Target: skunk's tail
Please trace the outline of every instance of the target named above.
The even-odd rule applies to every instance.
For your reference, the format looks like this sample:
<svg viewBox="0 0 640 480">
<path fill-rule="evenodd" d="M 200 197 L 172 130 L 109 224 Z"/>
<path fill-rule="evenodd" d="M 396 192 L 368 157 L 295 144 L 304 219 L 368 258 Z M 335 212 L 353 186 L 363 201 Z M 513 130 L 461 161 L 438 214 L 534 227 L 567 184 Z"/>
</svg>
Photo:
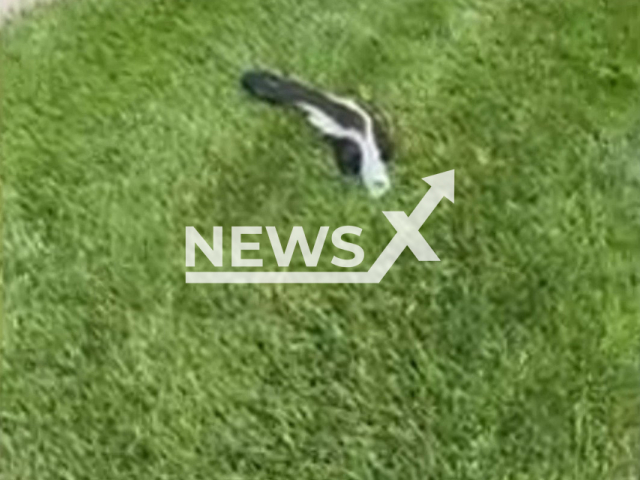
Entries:
<svg viewBox="0 0 640 480">
<path fill-rule="evenodd" d="M 318 99 L 319 93 L 295 81 L 284 78 L 270 72 L 257 70 L 247 72 L 242 76 L 241 83 L 244 88 L 251 94 L 260 99 L 275 104 L 290 105 L 294 105 L 300 102 L 315 103 Z"/>
</svg>

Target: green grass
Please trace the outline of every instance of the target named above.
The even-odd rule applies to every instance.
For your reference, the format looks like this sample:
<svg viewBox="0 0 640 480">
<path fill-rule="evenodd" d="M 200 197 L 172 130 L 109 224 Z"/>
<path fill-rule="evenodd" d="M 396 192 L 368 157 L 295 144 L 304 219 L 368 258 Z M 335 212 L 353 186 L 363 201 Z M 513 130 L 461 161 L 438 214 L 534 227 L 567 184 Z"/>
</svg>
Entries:
<svg viewBox="0 0 640 480">
<path fill-rule="evenodd" d="M 0 479 L 168 479 L 629 480 L 637 477 L 639 386 L 640 96 L 640 4 L 625 0 L 409 0 L 75 1 L 42 8 L 2 29 L 1 64 L 4 296 L 0 415 Z M 380 285 L 184 285 L 184 227 L 192 225 L 207 233 L 213 225 L 275 225 L 279 228 L 359 225 L 368 266 L 395 233 L 381 210 L 412 210 L 428 188 L 419 178 L 455 168 L 456 204 L 442 203 L 421 230 L 442 261 L 425 265 L 405 252 Z M 391 117 L 398 151 L 393 193 L 377 201 L 339 179 L 327 148 L 298 117 L 249 100 L 237 87 L 240 73 L 253 65 L 294 73 L 331 90 L 371 100 Z"/>
</svg>

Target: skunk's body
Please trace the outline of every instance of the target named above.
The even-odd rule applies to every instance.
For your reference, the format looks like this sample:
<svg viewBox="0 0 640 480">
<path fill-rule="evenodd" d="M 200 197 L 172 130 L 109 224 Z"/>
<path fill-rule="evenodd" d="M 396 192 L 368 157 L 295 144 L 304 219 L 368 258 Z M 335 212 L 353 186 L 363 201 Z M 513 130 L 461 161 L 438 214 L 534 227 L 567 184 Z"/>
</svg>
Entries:
<svg viewBox="0 0 640 480">
<path fill-rule="evenodd" d="M 295 81 L 283 78 L 268 72 L 258 71 L 251 71 L 242 76 L 242 85 L 254 96 L 274 104 L 296 107 L 305 113 L 310 123 L 318 129 L 333 146 L 339 166 L 343 173 L 359 176 L 373 196 L 378 197 L 390 188 L 390 184 L 387 167 L 391 154 L 388 138 L 381 126 L 374 118 L 355 102 L 315 90 Z"/>
</svg>

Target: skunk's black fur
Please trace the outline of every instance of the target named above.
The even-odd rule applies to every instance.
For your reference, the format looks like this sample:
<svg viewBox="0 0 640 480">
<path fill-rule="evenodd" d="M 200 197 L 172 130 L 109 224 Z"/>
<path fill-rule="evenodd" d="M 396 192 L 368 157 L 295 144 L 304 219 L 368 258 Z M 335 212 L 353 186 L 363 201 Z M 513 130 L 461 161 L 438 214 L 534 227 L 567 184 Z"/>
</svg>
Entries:
<svg viewBox="0 0 640 480">
<path fill-rule="evenodd" d="M 304 85 L 299 82 L 265 71 L 256 70 L 247 72 L 242 76 L 241 83 L 244 88 L 255 97 L 272 104 L 295 107 L 305 112 L 314 126 L 319 129 L 333 147 L 339 167 L 343 173 L 361 176 L 364 182 L 376 196 L 381 193 L 377 190 L 389 188 L 385 167 L 376 164 L 382 162 L 386 163 L 391 159 L 392 150 L 388 135 L 380 120 L 352 101 L 339 98 Z"/>
</svg>

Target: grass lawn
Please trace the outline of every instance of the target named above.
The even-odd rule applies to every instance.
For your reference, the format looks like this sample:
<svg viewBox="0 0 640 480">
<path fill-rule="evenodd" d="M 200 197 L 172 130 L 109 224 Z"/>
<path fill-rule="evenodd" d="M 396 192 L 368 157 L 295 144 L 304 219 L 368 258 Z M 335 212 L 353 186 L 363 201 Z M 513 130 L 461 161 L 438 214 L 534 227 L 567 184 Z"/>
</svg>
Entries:
<svg viewBox="0 0 640 480">
<path fill-rule="evenodd" d="M 1 479 L 440 480 L 630 480 L 638 477 L 640 384 L 640 3 L 632 0 L 197 0 L 77 1 L 49 5 L 3 27 L 0 58 L 4 292 L 0 394 L 0 475 Z M 395 233 L 380 211 L 412 210 L 428 189 L 421 177 L 456 170 L 456 204 L 443 201 L 421 231 L 442 261 L 421 264 L 406 250 L 380 285 L 186 285 L 184 227 L 195 226 L 203 235 L 215 225 L 274 225 L 280 228 L 358 225 L 368 266 Z M 237 87 L 241 71 L 255 65 L 292 73 L 336 92 L 371 100 L 391 118 L 398 153 L 391 193 L 373 202 L 363 190 L 340 180 L 329 150 L 299 117 L 251 100 Z M 304 265 L 298 252 L 291 270 Z M 199 269 L 211 269 L 201 254 Z"/>
</svg>

